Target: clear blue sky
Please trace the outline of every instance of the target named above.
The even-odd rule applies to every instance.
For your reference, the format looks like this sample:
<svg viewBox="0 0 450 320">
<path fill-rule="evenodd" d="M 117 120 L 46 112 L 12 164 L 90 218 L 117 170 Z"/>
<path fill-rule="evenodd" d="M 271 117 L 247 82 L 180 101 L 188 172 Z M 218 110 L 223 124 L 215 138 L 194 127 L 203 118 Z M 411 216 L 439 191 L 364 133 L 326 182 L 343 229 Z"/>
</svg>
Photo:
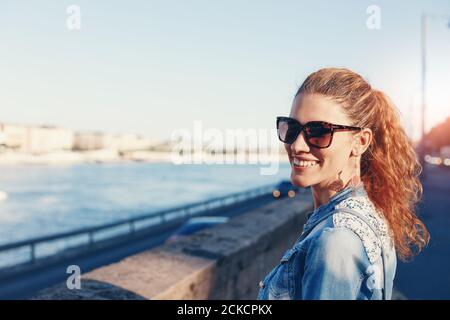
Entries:
<svg viewBox="0 0 450 320">
<path fill-rule="evenodd" d="M 420 17 L 422 12 L 450 14 L 450 0 L 420 1 L 252 1 L 218 0 L 162 1 L 51 0 L 31 1 L 3 0 L 0 15 L 0 121 L 30 124 L 55 124 L 78 130 L 97 130 L 114 133 L 133 132 L 156 138 L 169 138 L 172 131 L 181 128 L 191 129 L 195 120 L 201 120 L 206 128 L 273 128 L 275 115 L 288 114 L 293 95 L 301 81 L 311 72 L 321 67 L 336 66 L 351 68 L 366 77 L 374 87 L 384 90 L 398 104 L 407 131 L 419 131 L 420 89 Z M 428 57 L 429 71 L 429 91 L 428 128 L 450 115 L 450 30 L 444 20 L 432 19 L 429 25 Z M 81 31 L 71 31 L 66 28 L 66 7 L 73 3 L 81 7 Z M 369 30 L 366 25 L 368 5 L 378 5 L 381 10 L 381 30 Z"/>
</svg>

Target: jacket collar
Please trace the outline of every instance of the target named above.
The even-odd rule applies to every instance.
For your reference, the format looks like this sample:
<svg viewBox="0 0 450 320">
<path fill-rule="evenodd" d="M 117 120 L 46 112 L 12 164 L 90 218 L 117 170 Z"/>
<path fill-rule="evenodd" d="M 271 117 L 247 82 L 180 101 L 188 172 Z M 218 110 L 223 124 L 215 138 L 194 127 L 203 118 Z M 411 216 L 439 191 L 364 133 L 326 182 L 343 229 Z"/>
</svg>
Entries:
<svg viewBox="0 0 450 320">
<path fill-rule="evenodd" d="M 348 186 L 342 190 L 338 192 L 331 197 L 328 202 L 321 205 L 315 209 L 307 215 L 307 220 L 305 226 L 314 225 L 316 221 L 320 220 L 323 217 L 329 212 L 340 202 L 352 196 L 352 191 L 354 191 L 355 196 L 362 196 L 366 195 L 366 191 L 365 191 L 363 182 L 361 181 L 356 187 Z"/>
</svg>

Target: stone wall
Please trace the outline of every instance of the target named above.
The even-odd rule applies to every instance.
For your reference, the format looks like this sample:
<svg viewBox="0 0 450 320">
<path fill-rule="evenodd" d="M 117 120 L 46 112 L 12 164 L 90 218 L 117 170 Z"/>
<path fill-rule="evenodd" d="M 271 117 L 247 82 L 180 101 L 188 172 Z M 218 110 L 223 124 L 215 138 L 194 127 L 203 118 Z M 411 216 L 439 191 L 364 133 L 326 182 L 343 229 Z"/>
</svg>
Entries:
<svg viewBox="0 0 450 320">
<path fill-rule="evenodd" d="M 46 289 L 36 295 L 31 299 L 256 299 L 259 281 L 278 263 L 282 255 L 295 241 L 300 234 L 307 214 L 313 209 L 309 191 L 293 198 L 279 199 L 264 206 L 235 217 L 225 224 L 201 231 L 178 243 L 158 247 L 129 257 L 119 262 L 99 268 L 82 275 L 81 289 L 68 290 L 65 283 Z"/>
</svg>

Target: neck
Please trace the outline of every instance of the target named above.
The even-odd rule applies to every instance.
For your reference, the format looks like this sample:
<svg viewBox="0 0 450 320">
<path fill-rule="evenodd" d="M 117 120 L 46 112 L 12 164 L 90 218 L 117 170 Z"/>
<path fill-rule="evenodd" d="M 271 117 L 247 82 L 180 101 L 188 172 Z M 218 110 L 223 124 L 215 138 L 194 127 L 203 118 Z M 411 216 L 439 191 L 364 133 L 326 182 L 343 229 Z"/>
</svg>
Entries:
<svg viewBox="0 0 450 320">
<path fill-rule="evenodd" d="M 330 198 L 338 192 L 335 191 L 330 189 L 322 188 L 316 185 L 311 187 L 313 196 L 314 208 L 315 209 L 324 204 L 328 202 L 329 202 Z"/>
<path fill-rule="evenodd" d="M 323 187 L 319 184 L 315 185 L 311 187 L 313 196 L 314 208 L 315 209 L 316 209 L 320 206 L 329 202 L 332 197 L 350 185 L 356 186 L 360 184 L 361 181 L 359 176 L 355 174 L 355 176 L 348 180 L 348 181 L 340 190 L 336 190 L 328 187 Z"/>
</svg>

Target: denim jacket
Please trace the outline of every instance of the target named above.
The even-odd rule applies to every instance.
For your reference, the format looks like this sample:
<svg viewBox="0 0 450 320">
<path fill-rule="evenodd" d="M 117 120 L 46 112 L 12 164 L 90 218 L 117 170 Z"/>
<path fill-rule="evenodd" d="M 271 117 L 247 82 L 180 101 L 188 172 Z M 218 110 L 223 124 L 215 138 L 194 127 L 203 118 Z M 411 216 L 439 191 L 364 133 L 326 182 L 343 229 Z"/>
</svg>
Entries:
<svg viewBox="0 0 450 320">
<path fill-rule="evenodd" d="M 348 187 L 335 194 L 329 201 L 309 213 L 301 234 L 292 247 L 285 252 L 278 263 L 259 284 L 258 300 L 287 299 L 303 299 L 372 300 L 391 299 L 393 283 L 397 262 L 392 233 L 385 218 L 375 207 L 368 197 L 362 181 L 356 188 Z"/>
</svg>

